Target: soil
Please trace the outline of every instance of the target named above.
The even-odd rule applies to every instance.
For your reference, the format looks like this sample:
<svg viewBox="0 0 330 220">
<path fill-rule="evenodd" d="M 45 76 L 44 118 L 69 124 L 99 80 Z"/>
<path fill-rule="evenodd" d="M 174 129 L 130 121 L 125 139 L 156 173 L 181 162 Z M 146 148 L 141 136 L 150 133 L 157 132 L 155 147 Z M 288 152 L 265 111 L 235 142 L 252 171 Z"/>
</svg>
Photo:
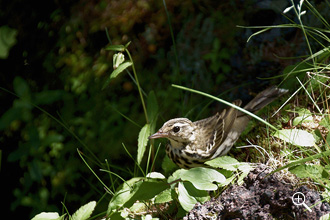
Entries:
<svg viewBox="0 0 330 220">
<path fill-rule="evenodd" d="M 330 212 L 330 205 L 324 201 L 322 197 L 319 193 L 304 186 L 295 189 L 292 185 L 282 181 L 274 175 L 267 176 L 272 170 L 265 165 L 260 165 L 250 173 L 244 180 L 244 184 L 240 186 L 234 185 L 225 190 L 218 198 L 213 198 L 209 201 L 203 204 L 197 203 L 193 209 L 184 217 L 185 220 L 216 219 L 265 219 L 269 220 L 276 219 L 296 219 L 307 220 L 318 219 L 322 216 Z M 293 203 L 292 199 L 293 193 L 300 192 L 305 195 L 305 204 L 311 208 L 312 212 L 309 212 L 303 205 L 298 206 Z"/>
</svg>

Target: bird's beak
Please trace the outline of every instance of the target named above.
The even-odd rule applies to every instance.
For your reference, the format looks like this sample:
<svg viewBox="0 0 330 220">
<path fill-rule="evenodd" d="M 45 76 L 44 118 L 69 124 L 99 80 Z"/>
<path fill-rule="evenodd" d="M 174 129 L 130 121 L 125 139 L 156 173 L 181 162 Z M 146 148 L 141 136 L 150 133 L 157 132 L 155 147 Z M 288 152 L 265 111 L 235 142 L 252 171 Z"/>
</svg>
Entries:
<svg viewBox="0 0 330 220">
<path fill-rule="evenodd" d="M 168 134 L 160 131 L 159 131 L 154 134 L 148 137 L 148 139 L 151 139 L 164 138 L 168 137 Z"/>
</svg>

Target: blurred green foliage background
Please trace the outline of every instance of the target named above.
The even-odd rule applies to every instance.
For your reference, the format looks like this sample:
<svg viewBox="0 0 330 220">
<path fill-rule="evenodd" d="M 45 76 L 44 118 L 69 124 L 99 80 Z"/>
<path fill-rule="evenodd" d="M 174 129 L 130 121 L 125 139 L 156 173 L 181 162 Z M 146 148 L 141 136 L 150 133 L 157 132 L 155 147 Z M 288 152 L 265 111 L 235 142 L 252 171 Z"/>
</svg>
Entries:
<svg viewBox="0 0 330 220">
<path fill-rule="evenodd" d="M 102 85 L 112 71 L 112 52 L 103 49 L 109 44 L 106 34 L 107 28 L 112 44 L 125 44 L 131 40 L 129 48 L 138 72 L 140 83 L 146 96 L 152 89 L 156 95 L 159 107 L 159 125 L 171 118 L 184 116 L 194 120 L 214 113 L 223 107 L 213 103 L 208 109 L 203 108 L 209 101 L 202 97 L 172 88 L 170 84 L 177 84 L 196 89 L 230 100 L 240 97 L 244 100 L 250 99 L 252 94 L 267 86 L 271 82 L 259 78 L 278 76 L 284 68 L 297 60 L 284 60 L 274 56 L 291 57 L 301 54 L 305 49 L 302 33 L 295 30 L 273 30 L 246 43 L 247 38 L 256 30 L 239 28 L 235 25 L 267 25 L 278 24 L 286 20 L 280 13 L 289 5 L 289 1 L 242 1 L 238 0 L 220 1 L 203 0 L 199 1 L 187 1 L 165 0 L 175 43 L 174 48 L 167 16 L 163 1 L 147 0 L 102 0 L 94 1 L 80 0 L 32 1 L 14 0 L 0 2 L 0 35 L 4 44 L 0 44 L 0 86 L 15 93 L 17 96 L 2 90 L 0 94 L 1 101 L 0 118 L 1 170 L 2 194 L 6 199 L 5 212 L 14 219 L 23 216 L 32 216 L 42 211 L 61 211 L 61 201 L 72 211 L 91 200 L 98 200 L 104 193 L 103 187 L 91 173 L 77 154 L 77 147 L 89 158 L 94 158 L 90 153 L 66 128 L 77 135 L 102 164 L 107 159 L 113 171 L 126 179 L 132 176 L 134 164 L 123 148 L 123 142 L 132 155 L 136 155 L 138 133 L 145 121 L 136 86 L 128 74 L 121 74 L 102 92 Z M 91 166 L 102 178 L 104 182 L 110 184 L 109 176 L 98 171 L 100 167 L 90 161 Z M 161 149 L 156 164 L 156 170 L 160 171 L 165 152 Z M 320 12 L 328 10 L 321 1 L 315 5 Z M 133 120 L 136 124 L 127 121 L 121 113 Z M 105 210 L 111 196 L 104 201 Z"/>
</svg>

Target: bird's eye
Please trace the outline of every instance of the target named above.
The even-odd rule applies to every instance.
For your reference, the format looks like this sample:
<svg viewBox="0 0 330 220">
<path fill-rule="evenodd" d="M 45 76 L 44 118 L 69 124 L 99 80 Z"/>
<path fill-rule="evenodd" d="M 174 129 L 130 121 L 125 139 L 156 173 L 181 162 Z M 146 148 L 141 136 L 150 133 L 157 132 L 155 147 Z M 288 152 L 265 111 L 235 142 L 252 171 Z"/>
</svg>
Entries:
<svg viewBox="0 0 330 220">
<path fill-rule="evenodd" d="M 173 132 L 177 133 L 178 132 L 180 131 L 180 127 L 179 126 L 175 126 L 174 128 L 173 126 Z"/>
</svg>

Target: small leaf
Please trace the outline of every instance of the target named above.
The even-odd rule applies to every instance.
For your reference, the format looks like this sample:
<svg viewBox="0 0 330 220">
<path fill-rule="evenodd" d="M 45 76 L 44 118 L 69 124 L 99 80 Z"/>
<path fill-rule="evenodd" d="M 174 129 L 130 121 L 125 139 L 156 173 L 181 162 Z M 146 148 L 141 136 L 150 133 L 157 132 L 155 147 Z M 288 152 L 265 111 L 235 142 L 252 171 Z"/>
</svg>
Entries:
<svg viewBox="0 0 330 220">
<path fill-rule="evenodd" d="M 72 220 L 84 220 L 89 218 L 94 210 L 96 205 L 96 203 L 97 202 L 93 201 L 79 208 L 72 216 Z"/>
<path fill-rule="evenodd" d="M 301 109 L 297 112 L 299 116 L 295 118 L 294 117 L 293 124 L 295 126 L 304 122 L 312 122 L 313 120 L 313 118 L 311 112 L 307 109 Z"/>
<path fill-rule="evenodd" d="M 243 162 L 238 165 L 238 169 L 242 172 L 239 176 L 237 180 L 237 184 L 240 185 L 242 185 L 244 183 L 244 179 L 250 172 L 251 171 L 255 168 L 248 163 L 244 162 Z"/>
<path fill-rule="evenodd" d="M 178 185 L 178 198 L 180 203 L 184 210 L 186 210 L 188 212 L 192 209 L 197 202 L 197 201 L 194 197 L 190 196 L 183 184 L 183 183 L 180 182 Z"/>
<path fill-rule="evenodd" d="M 15 29 L 10 28 L 7 26 L 1 26 L 0 29 L 0 59 L 5 59 L 8 57 L 11 47 L 15 45 L 17 41 L 16 38 L 18 31 Z"/>
<path fill-rule="evenodd" d="M 148 138 L 150 134 L 150 124 L 145 124 L 145 125 L 140 131 L 138 139 L 138 144 L 137 159 L 137 163 L 140 164 L 144 155 L 146 147 L 148 142 Z"/>
<path fill-rule="evenodd" d="M 289 6 L 291 7 L 287 7 L 283 12 L 284 14 L 290 11 L 294 6 Z"/>
<path fill-rule="evenodd" d="M 102 90 L 104 90 L 109 84 L 112 79 L 116 77 L 123 71 L 128 67 L 132 65 L 132 62 L 128 61 L 126 62 L 125 62 L 118 66 L 118 68 L 117 68 L 111 73 L 109 78 L 107 79 L 103 85 Z"/>
<path fill-rule="evenodd" d="M 123 45 L 111 45 L 105 48 L 107 50 L 116 51 L 123 52 L 125 50 L 125 46 Z"/>
<path fill-rule="evenodd" d="M 273 135 L 274 136 L 285 141 L 290 143 L 294 145 L 301 146 L 312 146 L 315 144 L 315 140 L 314 136 L 306 131 L 299 129 L 283 129 L 275 132 Z"/>
<path fill-rule="evenodd" d="M 61 90 L 45 90 L 39 93 L 36 93 L 34 97 L 34 104 L 38 105 L 43 104 L 50 104 L 58 100 L 62 100 L 62 97 L 66 95 L 68 96 L 69 95 L 65 93 Z"/>
<path fill-rule="evenodd" d="M 163 174 L 156 172 L 153 172 L 149 173 L 145 176 L 149 178 L 160 179 L 165 179 L 165 176 Z"/>
<path fill-rule="evenodd" d="M 19 77 L 15 77 L 13 84 L 14 90 L 19 97 L 24 98 L 29 98 L 30 96 L 30 90 L 29 86 L 25 80 L 23 78 Z"/>
<path fill-rule="evenodd" d="M 115 78 L 123 71 L 128 67 L 132 65 L 132 62 L 128 61 L 125 62 L 121 64 L 111 73 L 110 78 L 110 79 Z"/>
<path fill-rule="evenodd" d="M 130 41 L 125 45 L 125 49 L 126 48 L 130 45 L 131 41 Z"/>
<path fill-rule="evenodd" d="M 306 9 L 304 12 L 303 10 L 300 14 L 301 17 L 303 15 L 306 14 Z"/>
<path fill-rule="evenodd" d="M 236 159 L 229 156 L 222 156 L 206 162 L 204 163 L 206 164 L 216 168 L 222 168 L 231 171 L 236 171 L 240 162 L 236 160 Z"/>
</svg>

